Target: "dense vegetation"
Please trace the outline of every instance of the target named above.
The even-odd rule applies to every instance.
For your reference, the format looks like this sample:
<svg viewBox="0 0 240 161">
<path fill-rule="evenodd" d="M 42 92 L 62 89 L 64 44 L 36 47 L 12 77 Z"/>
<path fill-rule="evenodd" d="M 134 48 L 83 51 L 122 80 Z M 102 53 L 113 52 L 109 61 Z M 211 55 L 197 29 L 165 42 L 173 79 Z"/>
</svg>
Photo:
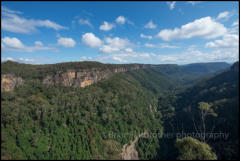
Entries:
<svg viewBox="0 0 240 161">
<path fill-rule="evenodd" d="M 54 73 L 59 70 L 99 68 L 105 70 L 111 70 L 117 66 L 113 64 L 105 65 L 97 62 L 71 63 L 64 63 L 53 65 L 37 65 L 21 64 L 14 62 L 2 63 L 2 73 L 12 73 L 25 79 L 24 84 L 9 92 L 1 92 L 1 159 L 121 159 L 120 155 L 123 145 L 128 143 L 135 138 L 135 134 L 145 132 L 158 134 L 162 137 L 152 137 L 140 138 L 136 145 L 140 159 L 226 159 L 238 159 L 238 121 L 239 95 L 238 86 L 239 80 L 238 63 L 221 73 L 208 75 L 212 72 L 188 72 L 182 67 L 175 65 L 163 65 L 153 66 L 149 65 L 146 69 L 115 74 L 109 78 L 84 88 L 76 88 L 42 84 L 42 78 L 47 74 Z M 226 132 L 230 135 L 227 140 L 205 140 L 189 138 L 163 137 L 165 133 L 196 132 L 192 119 L 193 115 L 197 129 L 202 129 L 202 123 L 199 117 L 199 102 L 206 102 L 218 117 L 207 116 L 205 121 L 207 132 L 214 126 L 214 132 Z M 214 72 L 224 68 L 218 67 Z M 192 153 L 186 153 L 192 148 Z M 130 65 L 121 65 L 127 67 Z"/>
<path fill-rule="evenodd" d="M 165 132 L 180 133 L 202 133 L 206 135 L 206 138 L 200 137 L 199 140 L 207 142 L 213 149 L 216 153 L 218 159 L 237 159 L 239 156 L 238 152 L 239 140 L 238 135 L 239 103 L 239 65 L 237 61 L 230 69 L 202 80 L 193 86 L 183 91 L 176 91 L 170 92 L 165 97 L 159 98 L 159 107 L 163 110 L 161 110 L 164 117 L 165 128 Z M 207 115 L 203 118 L 204 110 L 206 111 Z M 207 134 L 209 133 L 215 134 L 215 137 Z M 201 108 L 201 102 L 203 102 L 204 108 Z"/>
</svg>

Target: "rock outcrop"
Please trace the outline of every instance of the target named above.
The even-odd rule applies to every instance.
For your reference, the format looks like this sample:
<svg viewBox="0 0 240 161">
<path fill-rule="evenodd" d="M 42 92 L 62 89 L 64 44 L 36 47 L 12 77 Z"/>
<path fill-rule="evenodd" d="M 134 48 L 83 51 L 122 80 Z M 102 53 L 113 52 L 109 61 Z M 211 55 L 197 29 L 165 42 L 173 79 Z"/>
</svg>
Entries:
<svg viewBox="0 0 240 161">
<path fill-rule="evenodd" d="M 114 71 L 115 73 L 120 72 L 124 72 L 133 70 L 137 70 L 146 68 L 146 65 L 142 64 L 140 65 L 136 65 L 129 67 L 118 67 L 114 69 Z"/>
<path fill-rule="evenodd" d="M 129 146 L 126 144 L 123 146 L 121 155 L 121 159 L 124 160 L 139 160 L 138 152 L 137 152 L 135 148 L 135 144 L 138 142 L 139 138 L 144 136 L 148 133 L 146 132 L 143 133 L 135 137 L 136 138 L 132 141 L 131 142 Z"/>
<path fill-rule="evenodd" d="M 109 69 L 107 70 L 100 70 L 96 68 L 89 69 L 75 70 L 68 70 L 64 72 L 62 71 L 58 71 L 56 74 L 50 75 L 44 78 L 43 83 L 50 84 L 57 84 L 68 87 L 83 87 L 91 85 L 103 79 L 108 78 L 114 73 L 130 71 L 131 70 L 136 70 L 141 69 L 146 67 L 143 65 L 133 65 L 135 66 L 127 67 L 117 67 L 113 69 L 113 71 Z"/>
<path fill-rule="evenodd" d="M 16 77 L 15 75 L 11 74 L 5 74 L 1 75 L 1 91 L 11 91 L 16 87 L 22 84 L 23 83 L 23 79 L 20 77 Z"/>
<path fill-rule="evenodd" d="M 58 84 L 69 87 L 71 86 L 74 87 L 83 87 L 88 86 L 99 81 L 100 80 L 107 78 L 110 76 L 110 72 L 108 71 L 100 71 L 96 69 L 92 69 L 90 70 L 83 70 L 79 71 L 69 70 L 65 72 L 58 72 L 54 75 L 48 75 L 43 81 L 43 83 L 50 84 Z"/>
</svg>

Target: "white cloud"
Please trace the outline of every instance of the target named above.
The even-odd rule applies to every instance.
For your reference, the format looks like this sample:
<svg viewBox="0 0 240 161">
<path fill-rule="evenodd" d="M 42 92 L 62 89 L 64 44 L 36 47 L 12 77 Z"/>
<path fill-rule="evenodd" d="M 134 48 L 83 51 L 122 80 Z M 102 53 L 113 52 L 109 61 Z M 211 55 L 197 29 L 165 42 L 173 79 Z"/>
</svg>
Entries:
<svg viewBox="0 0 240 161">
<path fill-rule="evenodd" d="M 122 39 L 118 37 L 111 38 L 107 37 L 106 39 L 105 37 L 105 41 L 112 47 L 115 48 L 122 49 L 129 45 L 130 43 L 128 39 Z"/>
<path fill-rule="evenodd" d="M 105 20 L 104 22 L 99 28 L 99 29 L 104 31 L 108 31 L 115 27 L 115 25 L 107 22 Z"/>
<path fill-rule="evenodd" d="M 191 46 L 186 50 L 181 52 L 173 53 L 158 53 L 158 54 L 150 52 L 151 53 L 145 52 L 137 52 L 133 51 L 129 52 L 125 51 L 117 51 L 112 53 L 101 55 L 96 56 L 95 59 L 98 61 L 105 63 L 137 63 L 141 62 L 145 63 L 149 63 L 154 64 L 152 63 L 161 64 L 185 64 L 201 62 L 223 62 L 223 61 L 231 63 L 237 61 L 238 59 L 238 48 L 237 50 L 232 48 L 228 49 L 224 48 L 225 49 L 218 49 L 211 52 L 204 52 L 197 50 L 195 46 Z"/>
<path fill-rule="evenodd" d="M 238 60 L 238 51 L 236 50 L 224 50 L 226 49 L 215 50 L 211 52 L 202 52 L 198 50 L 194 49 L 188 49 L 188 50 L 181 52 L 183 53 L 171 54 L 160 54 L 156 55 L 155 59 L 158 60 L 158 63 L 168 63 L 185 64 L 201 62 L 234 62 Z"/>
<path fill-rule="evenodd" d="M 35 45 L 38 46 L 43 46 L 43 43 L 40 41 L 35 41 Z"/>
<path fill-rule="evenodd" d="M 10 32 L 19 33 L 30 33 L 38 31 L 37 28 L 38 27 L 42 27 L 51 28 L 55 30 L 67 29 L 67 27 L 62 26 L 52 21 L 48 20 L 43 20 L 27 19 L 23 17 L 22 17 L 18 15 L 22 13 L 21 12 L 15 11 L 10 10 L 5 7 L 2 7 L 2 11 L 1 26 L 2 29 Z"/>
<path fill-rule="evenodd" d="M 127 19 L 123 16 L 119 16 L 116 20 L 117 23 L 121 24 L 125 24 L 126 20 Z"/>
<path fill-rule="evenodd" d="M 239 35 L 231 34 L 226 34 L 226 36 L 225 34 L 221 40 L 217 40 L 206 43 L 205 47 L 210 48 L 238 48 L 239 44 Z"/>
<path fill-rule="evenodd" d="M 150 48 L 155 48 L 156 46 L 156 45 L 148 43 L 145 43 L 144 46 Z"/>
<path fill-rule="evenodd" d="M 7 57 L 3 57 L 2 59 L 3 63 L 5 61 L 11 60 L 9 61 L 14 61 L 24 63 L 32 63 L 36 61 L 34 59 L 26 58 L 21 58 L 23 57 L 17 58 Z"/>
<path fill-rule="evenodd" d="M 111 53 L 117 51 L 121 50 L 120 49 L 115 47 L 113 47 L 109 45 L 104 45 L 98 49 L 100 50 L 98 51 L 105 53 Z"/>
<path fill-rule="evenodd" d="M 67 47 L 74 47 L 76 43 L 72 38 L 64 38 L 62 37 L 58 39 L 58 43 L 56 43 L 60 46 Z"/>
<path fill-rule="evenodd" d="M 92 48 L 99 47 L 102 45 L 102 41 L 92 33 L 85 33 L 82 37 L 82 42 L 86 45 Z"/>
<path fill-rule="evenodd" d="M 2 61 L 14 61 L 14 58 L 10 57 L 4 57 L 3 56 Z"/>
<path fill-rule="evenodd" d="M 125 49 L 126 50 L 124 51 L 129 50 L 131 49 L 126 49 L 126 47 L 130 45 L 130 41 L 127 39 L 122 39 L 118 37 L 111 38 L 107 37 L 106 39 L 105 37 L 105 42 L 106 44 L 100 47 L 99 50 L 100 52 L 107 53 L 111 53 Z"/>
<path fill-rule="evenodd" d="M 112 59 L 122 63 L 126 63 L 127 61 L 122 59 L 122 58 L 115 56 L 113 56 Z"/>
<path fill-rule="evenodd" d="M 78 22 L 80 25 L 87 25 L 91 27 L 92 29 L 93 27 L 93 26 L 89 20 L 85 19 L 79 19 Z"/>
<path fill-rule="evenodd" d="M 148 22 L 144 27 L 144 28 L 153 29 L 154 29 L 158 26 L 152 22 L 152 20 Z"/>
<path fill-rule="evenodd" d="M 10 48 L 17 49 L 21 49 L 25 48 L 25 47 L 22 42 L 18 39 L 14 37 L 12 38 L 8 37 L 4 37 L 3 39 L 2 37 L 2 41 L 4 45 L 5 46 L 6 46 Z"/>
<path fill-rule="evenodd" d="M 210 17 L 208 16 L 209 17 L 205 17 L 198 19 L 197 19 L 194 21 L 184 25 L 179 28 L 175 28 L 174 30 L 166 29 L 160 31 L 157 36 L 158 37 L 162 38 L 164 40 L 169 41 L 175 39 L 186 39 L 194 37 L 200 37 L 208 39 L 217 37 L 222 36 L 227 32 L 227 30 L 224 26 L 224 25 L 215 21 Z"/>
<path fill-rule="evenodd" d="M 233 15 L 229 13 L 231 12 L 226 11 L 224 12 L 219 13 L 219 14 L 216 19 L 218 20 L 223 19 L 227 20 L 229 18 Z"/>
<path fill-rule="evenodd" d="M 167 2 L 167 3 L 169 6 L 170 10 L 173 10 L 175 6 L 176 2 L 177 1 L 173 1 L 171 2 Z"/>
<path fill-rule="evenodd" d="M 188 1 L 186 2 L 193 5 L 191 6 L 194 6 L 202 1 Z"/>
<path fill-rule="evenodd" d="M 152 53 L 145 53 L 135 52 L 132 50 L 126 51 L 127 50 L 123 51 L 119 51 L 105 55 L 100 55 L 96 57 L 96 60 L 99 61 L 107 63 L 105 62 L 111 62 L 113 61 L 117 63 L 118 62 L 123 63 L 132 62 L 130 63 L 136 62 L 134 63 L 138 62 L 137 60 L 143 59 L 147 59 L 151 57 Z"/>
<path fill-rule="evenodd" d="M 126 48 L 125 51 L 128 52 L 133 52 L 133 49 L 131 48 Z"/>
<path fill-rule="evenodd" d="M 155 44 L 145 43 L 144 46 L 150 48 L 170 48 L 168 49 L 180 48 L 177 46 L 171 45 L 164 43 L 159 44 Z"/>
<path fill-rule="evenodd" d="M 151 40 L 152 38 L 153 37 L 149 35 L 145 35 L 141 33 L 140 36 L 141 38 L 145 38 Z"/>
<path fill-rule="evenodd" d="M 237 20 L 233 22 L 232 26 L 239 26 L 239 21 Z"/>
<path fill-rule="evenodd" d="M 1 46 L 3 51 L 7 51 L 24 52 L 32 52 L 40 50 L 53 50 L 54 48 L 47 47 L 43 46 L 43 44 L 39 41 L 35 41 L 35 46 L 26 46 L 18 39 L 14 37 L 10 38 L 11 37 L 4 37 L 3 39 L 2 37 L 2 42 Z"/>
<path fill-rule="evenodd" d="M 93 57 L 89 57 L 83 56 L 79 58 L 82 60 L 91 60 L 92 58 Z"/>
</svg>

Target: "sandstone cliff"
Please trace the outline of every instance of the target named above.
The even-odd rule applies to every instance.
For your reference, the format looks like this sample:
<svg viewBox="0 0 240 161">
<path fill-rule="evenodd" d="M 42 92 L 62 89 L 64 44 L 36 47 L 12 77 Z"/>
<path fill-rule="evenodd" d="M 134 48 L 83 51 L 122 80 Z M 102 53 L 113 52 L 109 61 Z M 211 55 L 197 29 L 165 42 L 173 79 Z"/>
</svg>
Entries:
<svg viewBox="0 0 240 161">
<path fill-rule="evenodd" d="M 69 86 L 78 87 L 84 87 L 92 84 L 98 82 L 98 81 L 109 77 L 112 74 L 108 71 L 100 71 L 96 69 L 90 69 L 92 70 L 87 69 L 89 70 L 74 71 L 76 70 L 69 70 L 65 72 L 58 72 L 54 75 L 48 75 L 43 81 L 43 83 L 50 84 L 58 84 L 69 87 Z"/>
<path fill-rule="evenodd" d="M 17 77 L 12 74 L 4 74 L 2 75 L 1 76 L 1 91 L 11 91 L 16 87 L 22 84 L 23 83 L 23 79 L 21 77 Z"/>
<path fill-rule="evenodd" d="M 113 69 L 113 71 L 109 69 L 110 70 L 100 70 L 96 68 L 89 69 L 73 70 L 67 70 L 66 72 L 58 71 L 56 74 L 50 75 L 44 78 L 43 83 L 50 84 L 58 84 L 64 86 L 71 87 L 69 86 L 76 87 L 83 87 L 91 85 L 103 79 L 109 78 L 109 77 L 113 75 L 113 73 L 124 72 L 132 70 L 136 70 L 141 69 L 146 67 L 143 65 L 133 65 L 135 66 L 127 67 L 117 67 Z"/>
</svg>

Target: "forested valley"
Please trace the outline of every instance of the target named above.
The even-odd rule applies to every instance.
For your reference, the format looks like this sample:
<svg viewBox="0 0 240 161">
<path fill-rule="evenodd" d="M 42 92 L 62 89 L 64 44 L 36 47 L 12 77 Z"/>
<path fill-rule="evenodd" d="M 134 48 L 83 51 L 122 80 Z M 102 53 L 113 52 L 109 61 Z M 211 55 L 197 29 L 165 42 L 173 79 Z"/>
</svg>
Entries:
<svg viewBox="0 0 240 161">
<path fill-rule="evenodd" d="M 1 159 L 65 159 L 69 160 L 96 159 L 106 159 L 110 160 L 123 159 L 123 147 L 131 144 L 138 134 L 146 134 L 145 136 L 139 137 L 135 145 L 137 155 L 135 159 L 145 160 L 200 159 L 220 160 L 225 159 L 239 159 L 239 73 L 239 63 L 237 62 L 231 65 L 226 63 L 199 63 L 180 66 L 175 64 L 155 65 L 147 64 L 143 65 L 139 64 L 103 64 L 96 62 L 77 62 L 42 65 L 32 65 L 8 61 L 1 64 L 2 85 L 1 96 Z M 91 72 L 83 87 L 71 86 L 79 82 L 75 81 L 69 85 L 70 79 L 66 77 L 60 77 L 60 72 L 68 72 L 69 70 Z M 14 77 L 19 77 L 20 83 L 12 90 L 4 91 L 3 86 L 8 85 L 9 81 L 16 82 Z M 44 78 L 53 75 L 51 82 L 43 83 Z M 11 74 L 11 80 L 6 79 L 3 84 L 3 75 Z M 101 73 L 101 81 L 99 76 L 90 80 L 96 72 Z M 77 73 L 73 76 L 67 75 L 75 78 Z M 64 82 L 65 86 L 58 82 Z"/>
</svg>

